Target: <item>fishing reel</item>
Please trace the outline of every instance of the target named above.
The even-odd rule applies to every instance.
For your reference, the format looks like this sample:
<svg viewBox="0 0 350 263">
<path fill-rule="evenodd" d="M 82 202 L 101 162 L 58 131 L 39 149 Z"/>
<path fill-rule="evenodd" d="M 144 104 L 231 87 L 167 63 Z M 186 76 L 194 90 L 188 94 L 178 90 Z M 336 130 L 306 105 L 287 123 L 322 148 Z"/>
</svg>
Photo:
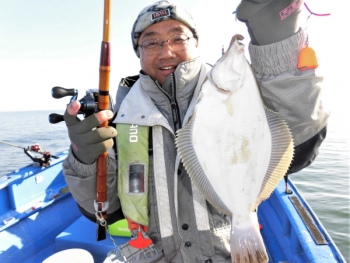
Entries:
<svg viewBox="0 0 350 263">
<path fill-rule="evenodd" d="M 79 108 L 78 114 L 83 114 L 85 118 L 97 112 L 98 112 L 98 90 L 87 90 L 85 96 L 81 99 L 79 101 L 81 105 L 80 110 Z M 60 87 L 57 86 L 52 88 L 52 96 L 53 98 L 58 99 L 68 96 L 72 96 L 70 103 L 77 99 L 78 97 L 78 90 L 74 89 L 67 89 Z M 64 121 L 63 115 L 53 113 L 49 115 L 49 121 L 51 124 L 55 124 Z M 114 108 L 112 106 L 111 99 L 110 100 L 109 110 L 110 109 Z"/>
<path fill-rule="evenodd" d="M 41 148 L 39 144 L 36 144 L 29 147 L 23 147 L 13 144 L 1 141 L 0 142 L 2 144 L 3 144 L 14 147 L 23 149 L 25 154 L 36 164 L 41 165 L 39 166 L 49 167 L 51 162 L 51 157 L 57 159 L 59 159 L 59 157 L 51 154 L 51 153 L 42 149 Z M 41 157 L 34 154 L 33 153 L 33 152 L 38 153 L 42 155 Z"/>
<path fill-rule="evenodd" d="M 42 149 L 41 148 L 39 144 L 36 144 L 26 148 L 23 148 L 25 154 L 35 163 L 36 163 L 42 167 L 49 167 L 51 163 L 51 157 L 57 159 L 60 157 L 51 154 L 51 153 Z M 36 156 L 36 155 L 32 153 L 35 152 L 40 154 L 43 156 Z"/>
</svg>

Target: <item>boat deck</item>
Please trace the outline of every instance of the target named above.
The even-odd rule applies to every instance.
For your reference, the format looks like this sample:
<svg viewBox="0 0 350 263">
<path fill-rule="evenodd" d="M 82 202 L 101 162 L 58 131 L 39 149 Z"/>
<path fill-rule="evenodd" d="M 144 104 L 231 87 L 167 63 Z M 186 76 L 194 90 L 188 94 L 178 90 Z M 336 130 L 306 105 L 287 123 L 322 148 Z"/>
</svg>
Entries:
<svg viewBox="0 0 350 263">
<path fill-rule="evenodd" d="M 21 262 L 26 263 L 36 263 L 41 262 L 56 252 L 71 248 L 81 248 L 90 252 L 93 256 L 95 263 L 103 262 L 108 252 L 114 248 L 109 235 L 102 241 L 96 241 L 96 225 L 82 216 L 75 202 L 66 187 L 62 173 L 61 164 L 67 153 L 60 153 L 60 160 L 54 160 L 49 169 L 30 166 L 25 167 L 11 174 L 4 178 L 0 178 L 0 262 L 5 263 Z M 258 209 L 259 222 L 262 227 L 261 231 L 270 259 L 269 263 L 294 262 L 346 262 L 330 237 L 318 219 L 294 185 L 290 182 L 290 188 L 294 193 L 287 196 L 284 191 L 284 184 L 282 180 L 269 199 L 263 202 Z M 112 236 L 117 245 L 127 242 L 128 238 Z"/>
</svg>

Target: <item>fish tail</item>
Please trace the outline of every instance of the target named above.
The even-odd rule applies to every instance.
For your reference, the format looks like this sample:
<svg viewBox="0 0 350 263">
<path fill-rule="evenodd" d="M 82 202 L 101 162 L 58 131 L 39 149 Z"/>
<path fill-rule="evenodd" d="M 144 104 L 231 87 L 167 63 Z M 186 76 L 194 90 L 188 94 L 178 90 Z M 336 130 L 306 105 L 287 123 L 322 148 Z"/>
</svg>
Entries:
<svg viewBox="0 0 350 263">
<path fill-rule="evenodd" d="M 231 238 L 230 244 L 231 246 L 231 255 L 233 263 L 267 263 L 269 260 L 262 237 L 260 233 L 258 224 L 256 216 L 256 213 L 252 213 L 250 220 L 245 222 L 244 226 L 235 226 L 232 219 Z"/>
</svg>

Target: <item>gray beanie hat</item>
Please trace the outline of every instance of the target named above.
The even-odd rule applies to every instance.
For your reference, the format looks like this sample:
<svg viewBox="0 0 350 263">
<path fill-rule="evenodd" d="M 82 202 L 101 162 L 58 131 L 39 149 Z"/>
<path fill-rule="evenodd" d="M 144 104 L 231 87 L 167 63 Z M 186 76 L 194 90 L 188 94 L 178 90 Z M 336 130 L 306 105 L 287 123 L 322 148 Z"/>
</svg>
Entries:
<svg viewBox="0 0 350 263">
<path fill-rule="evenodd" d="M 137 46 L 139 37 L 144 30 L 148 27 L 158 22 L 170 19 L 178 20 L 188 26 L 193 33 L 194 37 L 198 40 L 198 34 L 195 23 L 191 15 L 182 7 L 176 4 L 169 1 L 163 0 L 165 1 L 159 1 L 151 5 L 144 8 L 139 14 L 133 26 L 131 34 L 132 42 L 134 50 L 137 56 L 140 57 Z"/>
</svg>

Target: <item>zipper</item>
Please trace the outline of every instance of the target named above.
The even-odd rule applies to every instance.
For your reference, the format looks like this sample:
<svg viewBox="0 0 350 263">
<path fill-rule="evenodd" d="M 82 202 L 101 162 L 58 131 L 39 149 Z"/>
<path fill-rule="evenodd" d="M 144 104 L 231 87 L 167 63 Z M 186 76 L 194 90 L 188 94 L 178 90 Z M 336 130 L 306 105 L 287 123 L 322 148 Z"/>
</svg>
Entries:
<svg viewBox="0 0 350 263">
<path fill-rule="evenodd" d="M 173 117 L 178 120 L 177 121 L 178 127 L 175 126 L 175 132 L 182 127 L 181 121 L 180 112 L 177 102 L 176 97 L 176 85 L 175 76 L 174 74 L 170 74 L 172 75 L 172 87 L 173 101 L 171 105 L 172 105 Z M 176 116 L 176 117 L 174 116 L 175 114 Z"/>
<path fill-rule="evenodd" d="M 159 89 L 168 99 L 170 103 L 172 113 L 172 117 L 175 130 L 175 132 L 179 129 L 181 128 L 181 121 L 179 109 L 176 99 L 175 79 L 174 74 L 173 73 L 172 76 L 172 96 L 169 96 L 167 92 L 162 89 L 158 81 L 155 81 L 156 85 Z"/>
</svg>

